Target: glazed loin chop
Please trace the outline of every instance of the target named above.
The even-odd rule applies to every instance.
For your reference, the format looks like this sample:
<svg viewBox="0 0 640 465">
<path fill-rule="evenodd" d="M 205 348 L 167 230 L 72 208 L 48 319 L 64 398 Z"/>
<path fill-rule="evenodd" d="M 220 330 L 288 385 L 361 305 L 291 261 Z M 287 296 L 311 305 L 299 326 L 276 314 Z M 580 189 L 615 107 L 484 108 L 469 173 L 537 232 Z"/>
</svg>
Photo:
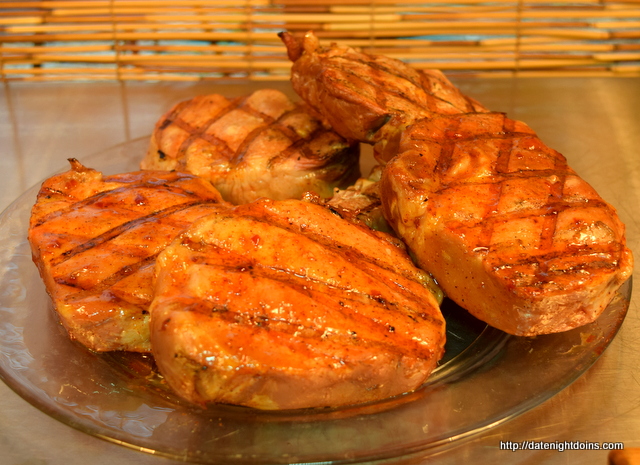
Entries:
<svg viewBox="0 0 640 465">
<path fill-rule="evenodd" d="M 374 145 L 376 158 L 381 162 L 395 156 L 398 141 L 404 129 L 417 120 L 436 114 L 453 114 L 488 111 L 480 103 L 464 95 L 439 70 L 417 70 L 398 60 L 382 56 L 373 56 L 348 48 L 333 47 L 322 48 L 313 34 L 308 34 L 301 40 L 286 32 L 279 35 L 287 47 L 289 56 L 294 63 L 291 75 L 291 82 L 295 91 L 327 120 L 335 131 L 347 138 Z"/>
<path fill-rule="evenodd" d="M 326 117 L 348 111 L 352 118 L 332 121 L 334 129 L 343 135 L 376 145 L 376 157 L 386 165 L 381 178 L 380 195 L 386 219 L 413 252 L 422 268 L 430 272 L 450 298 L 490 325 L 516 335 L 533 335 L 567 330 L 591 322 L 601 314 L 619 287 L 632 275 L 633 257 L 626 245 L 624 228 L 615 211 L 569 167 L 562 155 L 544 145 L 530 128 L 499 113 L 492 113 L 449 90 L 447 97 L 401 62 L 365 54 L 337 46 L 321 47 L 311 33 L 300 40 L 286 33 L 281 36 L 293 61 L 292 84 L 301 97 Z"/>
<path fill-rule="evenodd" d="M 148 307 L 153 295 L 152 278 L 156 255 L 193 221 L 225 205 L 217 191 L 207 182 L 190 174 L 171 172 L 147 171 L 106 176 L 71 159 L 71 170 L 50 178 L 43 183 L 32 211 L 28 236 L 34 261 L 38 267 L 59 318 L 71 338 L 96 351 L 124 350 L 138 352 L 150 352 Z"/>
<path fill-rule="evenodd" d="M 264 199 L 210 215 L 198 221 L 160 254 L 156 270 L 156 292 L 151 308 L 151 337 L 154 357 L 167 382 L 177 393 L 196 403 L 223 402 L 263 409 L 334 407 L 378 400 L 417 389 L 430 374 L 444 353 L 445 324 L 430 276 L 413 265 L 401 242 L 391 236 L 348 222 L 321 206 L 299 200 L 275 201 Z"/>
<path fill-rule="evenodd" d="M 404 133 L 397 156 L 386 165 L 381 187 L 385 215 L 399 234 L 417 254 L 421 265 L 432 272 L 445 292 L 474 315 L 511 334 L 528 336 L 567 330 L 595 321 L 631 273 L 632 257 L 625 245 L 624 228 L 614 209 L 600 198 L 597 193 L 568 166 L 563 156 L 544 145 L 530 128 L 499 113 L 436 117 L 416 123 Z"/>
<path fill-rule="evenodd" d="M 276 199 L 301 198 L 305 192 L 312 191 L 323 197 L 331 197 L 334 187 L 347 187 L 359 177 L 359 145 L 348 141 L 334 132 L 312 113 L 307 105 L 293 102 L 282 92 L 272 89 L 262 89 L 245 96 L 232 99 L 216 94 L 199 96 L 179 103 L 159 119 L 152 135 L 146 156 L 140 165 L 142 169 L 180 170 L 196 174 L 210 181 L 227 201 L 236 204 L 246 203 L 261 197 Z"/>
</svg>

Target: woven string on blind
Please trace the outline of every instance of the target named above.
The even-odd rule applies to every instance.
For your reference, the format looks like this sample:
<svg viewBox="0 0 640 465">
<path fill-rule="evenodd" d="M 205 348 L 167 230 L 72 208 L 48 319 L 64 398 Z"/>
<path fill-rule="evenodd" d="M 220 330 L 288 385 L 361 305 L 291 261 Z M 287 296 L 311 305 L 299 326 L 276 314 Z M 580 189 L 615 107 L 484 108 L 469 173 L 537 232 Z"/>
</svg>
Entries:
<svg viewBox="0 0 640 465">
<path fill-rule="evenodd" d="M 287 80 L 290 64 L 277 33 L 283 30 L 301 34 L 312 29 L 325 44 L 331 42 L 361 48 L 367 52 L 400 58 L 419 68 L 438 68 L 450 74 L 493 76 L 534 75 L 599 75 L 640 76 L 640 0 L 437 0 L 426 3 L 413 0 L 236 0 L 168 1 L 152 0 L 0 1 L 0 77 L 5 80 L 115 79 L 120 80 L 192 80 L 226 78 L 261 80 Z"/>
</svg>

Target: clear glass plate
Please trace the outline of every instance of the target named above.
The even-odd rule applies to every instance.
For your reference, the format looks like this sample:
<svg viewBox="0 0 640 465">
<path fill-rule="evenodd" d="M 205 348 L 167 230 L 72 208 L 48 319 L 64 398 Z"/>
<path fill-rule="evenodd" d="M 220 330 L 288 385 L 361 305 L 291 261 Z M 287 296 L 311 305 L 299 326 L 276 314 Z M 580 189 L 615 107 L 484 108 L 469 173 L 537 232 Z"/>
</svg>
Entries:
<svg viewBox="0 0 640 465">
<path fill-rule="evenodd" d="M 69 340 L 56 318 L 31 256 L 26 236 L 30 211 L 40 186 L 35 186 L 18 198 L 0 217 L 0 265 L 2 284 L 0 292 L 0 377 L 19 395 L 52 417 L 89 434 L 146 452 L 198 463 L 352 463 L 393 458 L 416 453 L 428 455 L 456 445 L 462 439 L 492 428 L 533 408 L 568 386 L 591 366 L 614 338 L 627 312 L 631 290 L 629 281 L 597 322 L 569 332 L 533 338 L 513 338 L 484 324 L 449 302 L 442 307 L 448 322 L 448 340 L 445 358 L 426 385 L 415 392 L 377 403 L 338 409 L 266 412 L 231 406 L 194 407 L 174 396 L 165 386 L 150 357 L 121 353 L 98 355 Z M 80 160 L 84 165 L 110 173 L 135 170 L 149 140 L 145 137 Z"/>
</svg>

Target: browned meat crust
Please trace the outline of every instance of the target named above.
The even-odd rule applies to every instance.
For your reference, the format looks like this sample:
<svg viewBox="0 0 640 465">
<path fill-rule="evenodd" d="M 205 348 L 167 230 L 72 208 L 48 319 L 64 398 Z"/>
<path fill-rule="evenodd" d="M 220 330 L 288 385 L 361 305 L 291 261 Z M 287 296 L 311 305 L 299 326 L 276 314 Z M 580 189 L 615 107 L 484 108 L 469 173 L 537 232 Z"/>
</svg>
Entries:
<svg viewBox="0 0 640 465">
<path fill-rule="evenodd" d="M 359 176 L 359 145 L 348 141 L 334 132 L 310 111 L 306 105 L 292 102 L 283 92 L 271 89 L 261 89 L 249 95 L 231 100 L 216 94 L 197 97 L 177 104 L 157 122 L 146 157 L 140 165 L 144 169 L 182 170 L 196 174 L 210 181 L 227 201 L 236 204 L 246 203 L 261 197 L 276 199 L 300 198 L 308 190 L 322 197 L 331 197 L 334 188 L 351 185 Z"/>
<path fill-rule="evenodd" d="M 189 174 L 173 172 L 137 172 L 103 177 L 100 172 L 85 167 L 75 160 L 71 160 L 71 169 L 44 182 L 39 192 L 30 220 L 29 237 L 34 259 L 61 321 L 71 337 L 95 351 L 120 350 L 150 352 L 148 307 L 152 297 L 152 278 L 156 255 L 176 236 L 196 219 L 221 207 L 221 197 L 209 183 Z"/>
<path fill-rule="evenodd" d="M 631 275 L 633 263 L 631 252 L 626 246 L 624 227 L 613 208 L 570 168 L 562 155 L 544 145 L 532 130 L 523 123 L 511 120 L 500 112 L 437 117 L 414 124 L 403 134 L 398 156 L 386 166 L 381 183 L 382 197 L 385 215 L 398 233 L 416 253 L 420 265 L 433 274 L 448 296 L 479 318 L 511 334 L 528 336 L 568 330 L 594 321 L 609 303 L 617 290 Z"/>
<path fill-rule="evenodd" d="M 278 201 L 262 200 L 203 218 L 162 252 L 158 260 L 156 293 L 151 307 L 153 353 L 162 373 L 175 391 L 193 402 L 222 402 L 267 409 L 334 407 L 377 400 L 410 391 L 421 385 L 444 353 L 445 325 L 428 275 L 414 266 L 398 239 L 346 221 L 319 205 L 296 200 Z"/>
<path fill-rule="evenodd" d="M 347 138 L 375 145 L 375 156 L 382 162 L 394 156 L 398 138 L 404 128 L 418 119 L 435 114 L 456 114 L 470 112 L 487 111 L 481 104 L 462 94 L 439 70 L 417 70 L 398 60 L 379 55 L 369 55 L 350 48 L 337 46 L 321 47 L 313 34 L 308 34 L 302 38 L 284 32 L 279 35 L 289 49 L 293 62 L 291 81 L 294 90 L 329 122 L 335 131 Z"/>
</svg>

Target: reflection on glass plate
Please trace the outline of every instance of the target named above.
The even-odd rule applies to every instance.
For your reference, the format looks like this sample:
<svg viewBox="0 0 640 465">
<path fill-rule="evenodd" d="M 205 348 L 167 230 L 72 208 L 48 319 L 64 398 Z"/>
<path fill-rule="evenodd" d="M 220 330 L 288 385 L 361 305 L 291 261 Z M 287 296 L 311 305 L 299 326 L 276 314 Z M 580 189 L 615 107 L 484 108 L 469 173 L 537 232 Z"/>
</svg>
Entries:
<svg viewBox="0 0 640 465">
<path fill-rule="evenodd" d="M 350 463 L 391 458 L 418 452 L 430 454 L 455 445 L 456 441 L 508 420 L 540 404 L 570 384 L 591 366 L 612 340 L 626 315 L 632 285 L 628 282 L 596 323 L 564 333 L 533 338 L 512 338 L 470 317 L 465 311 L 448 302 L 443 308 L 448 324 L 448 340 L 445 359 L 426 385 L 416 392 L 382 402 L 349 408 L 306 411 L 266 412 L 231 406 L 212 406 L 204 410 L 181 401 L 166 388 L 149 357 L 126 354 L 95 354 L 69 340 L 58 322 L 30 254 L 26 237 L 30 210 L 38 189 L 37 185 L 15 201 L 0 217 L 0 265 L 2 284 L 0 296 L 0 376 L 18 394 L 49 415 L 83 432 L 143 451 L 203 464 L 325 462 Z M 79 161 L 87 166 L 111 173 L 135 170 L 149 140 L 144 137 Z"/>
</svg>

